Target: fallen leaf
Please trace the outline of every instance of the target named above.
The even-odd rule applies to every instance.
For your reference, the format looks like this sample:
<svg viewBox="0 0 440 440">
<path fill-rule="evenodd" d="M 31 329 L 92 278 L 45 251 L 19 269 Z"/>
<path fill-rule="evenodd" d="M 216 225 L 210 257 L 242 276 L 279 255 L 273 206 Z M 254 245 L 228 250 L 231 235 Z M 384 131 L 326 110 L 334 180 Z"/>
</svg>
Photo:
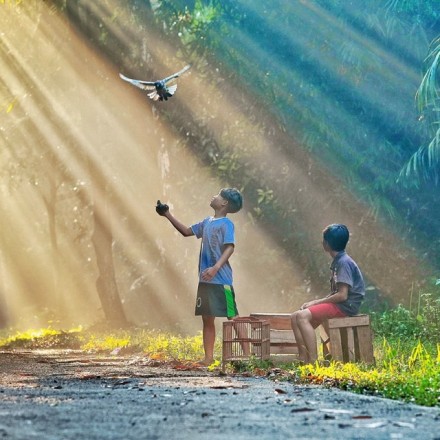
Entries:
<svg viewBox="0 0 440 440">
<path fill-rule="evenodd" d="M 303 408 L 295 408 L 291 410 L 292 413 L 307 412 L 315 411 L 315 409 L 306 407 L 301 407 Z"/>
<path fill-rule="evenodd" d="M 287 394 L 287 392 L 281 389 L 277 388 L 273 390 L 275 391 L 274 392 L 277 394 Z"/>
</svg>

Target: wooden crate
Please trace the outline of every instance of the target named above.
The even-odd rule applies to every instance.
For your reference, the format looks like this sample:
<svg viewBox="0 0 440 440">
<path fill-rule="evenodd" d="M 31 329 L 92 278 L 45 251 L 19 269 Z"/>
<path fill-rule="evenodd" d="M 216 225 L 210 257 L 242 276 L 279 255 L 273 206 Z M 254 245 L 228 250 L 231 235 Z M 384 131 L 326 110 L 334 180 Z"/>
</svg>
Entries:
<svg viewBox="0 0 440 440">
<path fill-rule="evenodd" d="M 294 334 L 291 325 L 291 313 L 251 313 L 250 316 L 259 319 L 268 321 L 270 325 L 270 355 L 287 355 L 291 356 L 282 360 L 291 360 L 291 358 L 296 358 L 298 354 L 298 349 Z"/>
<path fill-rule="evenodd" d="M 328 335 L 325 330 L 321 329 L 321 338 L 323 346 L 323 355 L 327 358 L 343 362 L 363 362 L 367 364 L 374 364 L 373 341 L 372 331 L 370 325 L 370 317 L 367 315 L 358 315 L 351 317 L 335 318 L 328 320 Z"/>
<path fill-rule="evenodd" d="M 241 360 L 247 360 L 252 357 L 263 360 L 268 359 L 270 355 L 270 327 L 268 322 L 263 320 L 257 319 L 253 317 L 239 317 L 223 323 L 223 334 L 222 357 L 223 367 L 226 362 Z"/>
</svg>

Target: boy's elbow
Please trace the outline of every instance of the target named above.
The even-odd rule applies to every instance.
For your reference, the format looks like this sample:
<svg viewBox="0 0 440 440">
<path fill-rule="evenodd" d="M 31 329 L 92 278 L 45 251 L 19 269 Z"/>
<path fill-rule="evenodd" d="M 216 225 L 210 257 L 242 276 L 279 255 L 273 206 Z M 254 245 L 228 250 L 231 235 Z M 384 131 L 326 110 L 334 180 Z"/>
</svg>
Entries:
<svg viewBox="0 0 440 440">
<path fill-rule="evenodd" d="M 181 232 L 184 237 L 188 237 L 194 235 L 194 234 L 191 228 L 188 228 L 182 231 Z"/>
</svg>

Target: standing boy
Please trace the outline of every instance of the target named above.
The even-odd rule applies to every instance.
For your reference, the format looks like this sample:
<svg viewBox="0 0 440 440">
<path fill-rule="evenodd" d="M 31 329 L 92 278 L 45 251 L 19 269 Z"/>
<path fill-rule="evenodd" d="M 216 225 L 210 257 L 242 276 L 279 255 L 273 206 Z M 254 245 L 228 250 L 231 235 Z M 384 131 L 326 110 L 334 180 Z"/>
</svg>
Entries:
<svg viewBox="0 0 440 440">
<path fill-rule="evenodd" d="M 292 327 L 298 347 L 300 360 L 305 363 L 314 363 L 317 359 L 317 344 L 315 330 L 320 324 L 326 324 L 327 319 L 338 317 L 353 316 L 357 314 L 365 293 L 365 288 L 362 274 L 354 260 L 344 251 L 349 238 L 349 232 L 347 226 L 340 224 L 333 224 L 326 227 L 323 232 L 323 248 L 334 258 L 330 268 L 331 272 L 330 282 L 331 286 L 330 294 L 323 298 L 310 301 L 302 305 L 300 309 L 292 314 L 291 319 Z"/>
<path fill-rule="evenodd" d="M 215 214 L 189 227 L 185 226 L 170 213 L 168 206 L 158 203 L 156 210 L 159 215 L 165 216 L 176 229 L 185 237 L 196 235 L 195 236 L 202 239 L 199 264 L 199 281 L 196 302 L 195 315 L 202 315 L 203 329 L 203 342 L 205 355 L 204 364 L 209 366 L 213 361 L 215 337 L 215 317 L 223 317 L 232 318 L 238 315 L 233 286 L 232 270 L 229 260 L 234 251 L 235 243 L 234 224 L 226 214 L 238 212 L 242 207 L 242 195 L 236 188 L 224 188 L 211 200 L 210 204 Z"/>
</svg>

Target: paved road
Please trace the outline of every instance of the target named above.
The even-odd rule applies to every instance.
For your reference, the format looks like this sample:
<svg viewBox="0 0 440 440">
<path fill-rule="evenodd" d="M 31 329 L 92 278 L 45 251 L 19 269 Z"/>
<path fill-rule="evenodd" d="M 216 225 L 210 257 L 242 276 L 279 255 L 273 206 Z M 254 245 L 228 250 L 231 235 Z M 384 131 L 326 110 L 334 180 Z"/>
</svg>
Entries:
<svg viewBox="0 0 440 440">
<path fill-rule="evenodd" d="M 0 438 L 13 439 L 78 440 L 109 439 L 192 439 L 320 439 L 440 439 L 440 409 L 428 408 L 313 386 L 300 386 L 285 382 L 276 382 L 263 378 L 240 378 L 224 377 L 204 371 L 185 371 L 153 366 L 142 358 L 98 358 L 91 355 L 34 353 L 0 353 Z"/>
</svg>

